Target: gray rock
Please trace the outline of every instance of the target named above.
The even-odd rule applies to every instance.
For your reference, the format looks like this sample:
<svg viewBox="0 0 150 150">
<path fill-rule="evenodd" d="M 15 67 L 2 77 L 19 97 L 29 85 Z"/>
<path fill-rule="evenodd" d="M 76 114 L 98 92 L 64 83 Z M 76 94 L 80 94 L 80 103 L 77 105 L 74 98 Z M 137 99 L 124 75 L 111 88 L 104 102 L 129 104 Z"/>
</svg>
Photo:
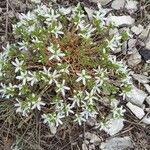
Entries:
<svg viewBox="0 0 150 150">
<path fill-rule="evenodd" d="M 113 0 L 100 0 L 98 1 L 102 4 L 100 5 L 106 5 L 112 1 Z"/>
<path fill-rule="evenodd" d="M 126 137 L 121 138 L 123 137 L 117 137 L 111 138 L 107 140 L 106 140 L 105 144 L 104 142 L 100 145 L 100 149 L 103 150 L 122 150 L 129 149 L 133 148 L 133 144 L 130 138 L 131 137 L 126 136 Z"/>
<path fill-rule="evenodd" d="M 149 78 L 150 80 L 150 78 L 144 75 L 136 74 L 134 74 L 132 75 L 134 79 L 141 83 L 145 84 L 150 82 Z"/>
<path fill-rule="evenodd" d="M 141 61 L 141 56 L 137 50 L 129 56 L 128 63 L 129 66 L 134 66 L 138 65 Z"/>
<path fill-rule="evenodd" d="M 150 23 L 142 32 L 139 36 L 140 39 L 144 39 L 144 41 L 147 37 L 150 30 Z"/>
<path fill-rule="evenodd" d="M 138 26 L 133 26 L 131 29 L 131 30 L 135 35 L 139 35 L 143 30 L 144 29 L 142 25 L 139 24 Z"/>
<path fill-rule="evenodd" d="M 137 41 L 136 39 L 129 39 L 128 42 L 128 50 L 132 50 L 134 48 Z"/>
<path fill-rule="evenodd" d="M 142 122 L 144 122 L 146 124 L 150 124 L 150 116 L 146 115 L 142 120 Z"/>
<path fill-rule="evenodd" d="M 144 101 L 146 98 L 148 94 L 143 91 L 139 89 L 134 86 L 133 86 L 131 91 L 127 94 L 127 99 L 130 103 L 131 102 L 136 105 L 141 106 L 142 106 Z"/>
<path fill-rule="evenodd" d="M 137 10 L 137 6 L 138 2 L 134 0 L 126 0 L 126 3 L 125 8 L 129 10 L 129 13 L 132 13 L 136 11 Z"/>
<path fill-rule="evenodd" d="M 150 85 L 148 84 L 144 84 L 145 88 L 148 92 L 150 95 Z"/>
<path fill-rule="evenodd" d="M 111 7 L 116 10 L 118 10 L 124 7 L 125 3 L 125 0 L 114 0 L 112 3 Z"/>
<path fill-rule="evenodd" d="M 150 97 L 149 95 L 146 99 L 146 101 L 150 107 Z"/>
<path fill-rule="evenodd" d="M 85 10 L 87 14 L 89 19 L 91 20 L 93 15 L 94 10 L 87 7 L 84 7 Z"/>
<path fill-rule="evenodd" d="M 134 24 L 135 20 L 135 19 L 130 16 L 129 16 L 123 15 L 125 16 L 108 16 L 106 22 L 107 26 L 108 25 L 112 22 L 117 26 L 126 25 L 130 25 Z"/>
<path fill-rule="evenodd" d="M 128 102 L 126 105 L 132 112 L 137 118 L 142 119 L 143 118 L 145 114 L 143 109 L 137 106 L 132 104 L 133 103 Z"/>
</svg>

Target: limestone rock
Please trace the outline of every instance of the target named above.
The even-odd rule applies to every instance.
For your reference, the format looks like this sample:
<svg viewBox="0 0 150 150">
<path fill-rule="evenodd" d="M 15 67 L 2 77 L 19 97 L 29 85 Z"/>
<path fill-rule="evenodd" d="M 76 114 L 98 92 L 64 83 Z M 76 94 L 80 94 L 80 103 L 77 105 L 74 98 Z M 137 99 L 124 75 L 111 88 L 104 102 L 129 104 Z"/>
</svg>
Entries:
<svg viewBox="0 0 150 150">
<path fill-rule="evenodd" d="M 142 119 L 143 118 L 145 114 L 142 108 L 141 108 L 137 106 L 132 104 L 133 103 L 128 102 L 126 105 L 132 112 L 137 118 Z"/>
<path fill-rule="evenodd" d="M 138 26 L 133 26 L 131 29 L 131 30 L 135 35 L 139 35 L 143 30 L 144 29 L 142 25 L 139 24 Z"/>
<path fill-rule="evenodd" d="M 107 26 L 108 25 L 112 22 L 117 26 L 126 25 L 130 25 L 134 24 L 135 20 L 135 19 L 130 16 L 123 15 L 125 16 L 108 16 L 107 20 L 106 21 Z"/>
<path fill-rule="evenodd" d="M 134 86 L 133 86 L 131 91 L 127 94 L 127 100 L 133 103 L 134 104 L 139 105 L 137 106 L 142 106 L 145 99 L 146 99 L 147 95 L 148 94 L 143 91 L 139 89 Z"/>
<path fill-rule="evenodd" d="M 125 3 L 125 0 L 114 0 L 112 3 L 111 7 L 116 10 L 118 10 L 124 7 Z"/>
</svg>

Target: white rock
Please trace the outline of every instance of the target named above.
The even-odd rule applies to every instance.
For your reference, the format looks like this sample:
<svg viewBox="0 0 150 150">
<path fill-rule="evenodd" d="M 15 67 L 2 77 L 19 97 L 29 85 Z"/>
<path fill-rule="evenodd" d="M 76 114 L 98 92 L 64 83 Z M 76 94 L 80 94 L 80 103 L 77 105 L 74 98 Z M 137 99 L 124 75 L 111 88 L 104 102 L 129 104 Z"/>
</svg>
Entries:
<svg viewBox="0 0 150 150">
<path fill-rule="evenodd" d="M 146 115 L 142 120 L 142 122 L 147 123 L 145 124 L 150 124 L 150 116 Z"/>
<path fill-rule="evenodd" d="M 146 101 L 149 105 L 150 107 L 150 97 L 149 95 L 146 99 Z"/>
<path fill-rule="evenodd" d="M 82 145 L 82 150 L 88 150 L 88 148 L 86 144 L 84 142 Z"/>
<path fill-rule="evenodd" d="M 84 7 L 85 10 L 87 14 L 89 19 L 91 20 L 93 15 L 94 10 L 87 7 Z"/>
<path fill-rule="evenodd" d="M 112 119 L 109 123 L 107 127 L 103 128 L 100 129 L 103 130 L 107 133 L 112 136 L 121 131 L 124 126 L 123 121 L 125 120 L 123 119 L 119 118 L 121 119 Z"/>
<path fill-rule="evenodd" d="M 142 119 L 143 118 L 145 114 L 142 108 L 141 108 L 137 106 L 132 104 L 133 103 L 128 102 L 126 105 L 132 112 L 137 118 Z"/>
<path fill-rule="evenodd" d="M 126 25 L 130 25 L 134 24 L 135 20 L 136 19 L 134 19 L 130 16 L 108 16 L 106 22 L 107 26 L 108 25 L 112 22 L 117 26 Z"/>
<path fill-rule="evenodd" d="M 100 148 L 102 150 L 122 150 L 129 149 L 133 148 L 133 144 L 130 138 L 131 137 L 125 136 L 127 137 L 117 137 L 111 138 L 105 141 L 107 142 L 103 143 L 105 142 L 101 143 Z"/>
<path fill-rule="evenodd" d="M 150 82 L 149 78 L 147 76 L 138 74 L 134 74 L 132 75 L 134 79 L 141 83 L 145 84 Z"/>
<path fill-rule="evenodd" d="M 139 106 L 142 106 L 145 99 L 146 99 L 147 95 L 148 94 L 143 91 L 139 89 L 134 86 L 133 86 L 131 91 L 127 94 L 127 100 Z"/>
<path fill-rule="evenodd" d="M 128 59 L 128 65 L 130 66 L 134 66 L 138 65 L 141 61 L 141 56 L 137 50 L 135 51 L 137 52 L 132 53 Z"/>
<path fill-rule="evenodd" d="M 148 84 L 144 84 L 145 87 L 149 94 L 150 94 L 150 85 Z"/>
<path fill-rule="evenodd" d="M 131 29 L 131 30 L 134 34 L 139 35 L 141 32 L 142 34 L 143 29 L 144 29 L 142 25 L 139 24 L 138 26 L 133 26 Z"/>
<path fill-rule="evenodd" d="M 137 6 L 138 2 L 134 0 L 126 0 L 127 4 L 126 2 L 125 8 L 129 10 L 129 12 L 133 13 L 134 12 L 137 10 Z"/>
<path fill-rule="evenodd" d="M 124 7 L 125 3 L 125 0 L 114 0 L 112 3 L 111 7 L 116 10 L 118 10 Z"/>
<path fill-rule="evenodd" d="M 101 3 L 101 5 L 106 5 L 113 0 L 89 0 L 92 2 L 97 3 Z"/>
</svg>

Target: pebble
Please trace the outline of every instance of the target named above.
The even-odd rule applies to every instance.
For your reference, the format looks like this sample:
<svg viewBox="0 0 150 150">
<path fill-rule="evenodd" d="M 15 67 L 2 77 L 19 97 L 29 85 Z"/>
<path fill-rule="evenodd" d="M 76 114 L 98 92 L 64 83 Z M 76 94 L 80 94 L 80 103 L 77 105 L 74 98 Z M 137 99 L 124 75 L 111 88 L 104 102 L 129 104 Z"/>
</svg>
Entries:
<svg viewBox="0 0 150 150">
<path fill-rule="evenodd" d="M 132 112 L 137 118 L 142 119 L 143 118 L 145 114 L 142 108 L 141 108 L 137 106 L 132 104 L 133 103 L 128 102 L 126 105 Z"/>
</svg>

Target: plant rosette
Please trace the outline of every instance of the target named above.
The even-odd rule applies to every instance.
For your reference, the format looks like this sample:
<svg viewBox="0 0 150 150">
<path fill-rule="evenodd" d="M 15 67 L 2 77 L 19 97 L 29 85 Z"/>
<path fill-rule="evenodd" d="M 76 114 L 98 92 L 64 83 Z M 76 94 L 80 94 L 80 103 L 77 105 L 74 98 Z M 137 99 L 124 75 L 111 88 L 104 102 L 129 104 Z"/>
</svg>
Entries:
<svg viewBox="0 0 150 150">
<path fill-rule="evenodd" d="M 0 55 L 0 83 L 0 91 L 2 99 L 6 101 L 13 100 L 12 104 L 17 114 L 26 117 L 30 114 L 34 113 L 38 111 L 43 122 L 53 127 L 57 127 L 62 124 L 75 122 L 81 125 L 90 118 L 95 118 L 98 123 L 106 124 L 107 116 L 111 114 L 111 119 L 122 118 L 124 111 L 122 107 L 112 105 L 113 99 L 121 99 L 125 98 L 127 92 L 129 92 L 131 88 L 131 82 L 128 70 L 123 61 L 119 61 L 111 53 L 121 46 L 124 40 L 126 40 L 128 34 L 125 31 L 119 34 L 113 35 L 109 35 L 108 31 L 114 27 L 113 23 L 107 26 L 106 23 L 105 12 L 100 6 L 98 10 L 93 12 L 93 17 L 91 21 L 88 20 L 86 15 L 80 4 L 70 10 L 69 8 L 55 8 L 44 5 L 39 5 L 32 11 L 28 11 L 28 14 L 19 14 L 19 22 L 13 26 L 13 32 L 18 38 L 18 42 L 13 44 L 8 44 L 4 51 Z M 103 108 L 107 102 L 108 111 L 105 113 Z"/>
</svg>

